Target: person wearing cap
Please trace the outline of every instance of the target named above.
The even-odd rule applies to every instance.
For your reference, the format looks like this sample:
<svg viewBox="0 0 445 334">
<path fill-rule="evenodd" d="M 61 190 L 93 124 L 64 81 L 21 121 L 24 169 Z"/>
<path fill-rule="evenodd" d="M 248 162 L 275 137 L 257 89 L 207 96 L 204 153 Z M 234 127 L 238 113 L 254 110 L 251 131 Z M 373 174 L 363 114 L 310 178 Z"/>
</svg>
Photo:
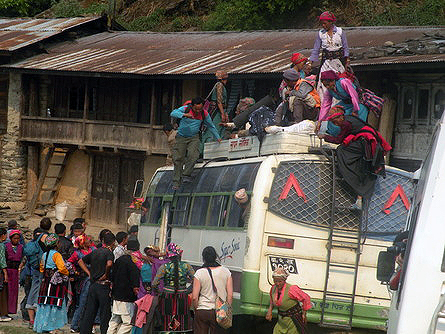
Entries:
<svg viewBox="0 0 445 334">
<path fill-rule="evenodd" d="M 242 211 L 238 225 L 238 227 L 247 227 L 247 224 L 250 217 L 250 200 L 249 196 L 246 191 L 245 188 L 241 188 L 234 194 L 234 198 L 242 210 Z"/>
<path fill-rule="evenodd" d="M 300 77 L 300 74 L 294 69 L 286 69 L 283 74 L 283 79 L 286 84 L 286 88 L 284 92 L 285 99 L 278 107 L 275 114 L 275 124 L 279 126 L 289 126 L 300 122 L 306 119 L 313 120 L 317 119 L 320 108 L 320 98 L 316 90 L 310 82 Z"/>
<path fill-rule="evenodd" d="M 372 195 L 377 177 L 377 175 L 384 175 L 385 170 L 384 159 L 384 155 L 392 149 L 379 132 L 356 116 L 352 115 L 345 115 L 343 106 L 337 105 L 330 110 L 327 120 L 340 128 L 340 132 L 337 136 L 323 135 L 318 136 L 328 142 L 336 144 L 340 144 L 337 149 L 338 170 L 344 179 L 358 195 L 354 208 L 361 209 L 362 205 L 362 198 L 369 199 Z"/>
<path fill-rule="evenodd" d="M 167 246 L 166 257 L 170 259 L 170 262 L 164 264 L 159 268 L 155 277 L 152 283 L 152 289 L 157 292 L 161 281 L 165 284 L 159 299 L 159 304 L 162 321 L 162 331 L 172 331 L 183 332 L 192 330 L 192 323 L 189 306 L 187 283 L 192 281 L 195 274 L 195 272 L 191 265 L 181 260 L 183 251 L 177 244 L 171 243 Z"/>
<path fill-rule="evenodd" d="M 63 328 L 67 321 L 67 311 L 65 298 L 67 291 L 67 280 L 54 281 L 53 276 L 56 272 L 66 277 L 70 274 L 64 262 L 61 254 L 56 250 L 59 240 L 58 234 L 52 233 L 47 235 L 44 242 L 47 250 L 42 256 L 40 260 L 40 271 L 43 275 L 38 298 L 38 305 L 35 318 L 33 330 L 38 333 L 51 332 Z"/>
<path fill-rule="evenodd" d="M 271 321 L 272 319 L 272 312 L 274 307 L 278 307 L 278 320 L 273 332 L 275 334 L 283 333 L 294 334 L 304 334 L 308 333 L 306 326 L 307 321 L 306 312 L 312 307 L 309 295 L 302 291 L 297 285 L 293 285 L 286 283 L 289 274 L 287 270 L 281 267 L 278 267 L 272 272 L 273 284 L 270 291 L 270 304 L 266 316 L 266 320 Z"/>
<path fill-rule="evenodd" d="M 291 57 L 291 63 L 290 68 L 296 69 L 295 70 L 300 74 L 300 78 L 305 78 L 307 73 L 306 72 L 309 67 L 305 66 L 308 62 L 308 58 L 303 55 L 304 54 L 298 53 L 293 53 Z M 285 81 L 283 78 L 280 85 L 278 90 L 279 94 L 283 101 L 286 97 L 284 94 L 285 90 L 287 86 Z"/>
<path fill-rule="evenodd" d="M 349 49 L 346 35 L 342 28 L 335 26 L 336 19 L 335 15 L 330 12 L 326 11 L 319 16 L 319 20 L 322 28 L 318 33 L 309 59 L 312 65 L 315 62 L 319 60 L 320 49 L 322 54 L 320 66 L 320 73 L 327 70 L 333 70 L 338 73 L 342 73 L 349 64 Z"/>
</svg>

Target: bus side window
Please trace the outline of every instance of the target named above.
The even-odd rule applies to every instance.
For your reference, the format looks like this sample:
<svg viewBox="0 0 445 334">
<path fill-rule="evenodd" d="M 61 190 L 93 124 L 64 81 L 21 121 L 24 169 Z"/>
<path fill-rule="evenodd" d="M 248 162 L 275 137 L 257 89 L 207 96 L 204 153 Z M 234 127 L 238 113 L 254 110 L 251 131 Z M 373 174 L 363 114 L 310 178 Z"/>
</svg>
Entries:
<svg viewBox="0 0 445 334">
<path fill-rule="evenodd" d="M 246 189 L 248 191 L 252 191 L 254 184 L 257 172 L 260 164 L 251 164 L 241 165 L 241 166 L 234 188 L 234 192 L 242 188 Z M 232 198 L 231 204 L 229 210 L 227 224 L 227 226 L 232 227 L 244 227 L 245 223 L 242 216 L 245 209 L 240 207 L 240 205 Z M 250 211 L 250 206 L 246 209 Z"/>
</svg>

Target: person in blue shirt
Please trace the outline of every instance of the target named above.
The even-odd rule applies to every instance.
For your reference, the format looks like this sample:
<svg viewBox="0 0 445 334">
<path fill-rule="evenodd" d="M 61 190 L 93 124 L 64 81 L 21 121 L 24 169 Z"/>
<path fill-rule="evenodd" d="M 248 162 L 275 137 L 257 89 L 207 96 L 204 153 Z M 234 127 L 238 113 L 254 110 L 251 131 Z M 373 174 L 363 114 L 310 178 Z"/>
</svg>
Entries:
<svg viewBox="0 0 445 334">
<path fill-rule="evenodd" d="M 199 135 L 202 123 L 204 123 L 216 139 L 220 142 L 221 138 L 211 118 L 207 112 L 203 110 L 204 100 L 200 97 L 195 97 L 190 104 L 186 105 L 172 111 L 170 115 L 175 118 L 180 119 L 180 123 L 176 137 L 176 141 L 172 153 L 174 167 L 173 188 L 174 190 L 178 189 L 182 178 L 183 182 L 190 182 L 194 166 L 199 157 L 200 136 Z"/>
</svg>

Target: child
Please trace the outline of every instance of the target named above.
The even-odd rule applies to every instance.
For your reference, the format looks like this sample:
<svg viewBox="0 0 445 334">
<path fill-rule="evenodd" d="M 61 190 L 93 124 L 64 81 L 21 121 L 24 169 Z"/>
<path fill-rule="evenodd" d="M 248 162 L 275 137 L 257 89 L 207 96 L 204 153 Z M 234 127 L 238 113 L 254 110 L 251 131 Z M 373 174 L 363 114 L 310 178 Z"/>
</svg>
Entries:
<svg viewBox="0 0 445 334">
<path fill-rule="evenodd" d="M 8 284 L 8 313 L 13 314 L 17 313 L 18 294 L 19 284 L 19 269 L 23 256 L 23 245 L 20 244 L 20 238 L 21 232 L 18 230 L 10 230 L 9 236 L 11 241 L 5 244 L 6 252 L 7 276 Z"/>
<path fill-rule="evenodd" d="M 5 246 L 3 243 L 7 237 L 7 232 L 5 228 L 0 228 L 0 321 L 3 322 L 12 320 L 12 318 L 8 316 L 8 287 L 7 282 L 8 280 L 6 259 Z"/>
</svg>

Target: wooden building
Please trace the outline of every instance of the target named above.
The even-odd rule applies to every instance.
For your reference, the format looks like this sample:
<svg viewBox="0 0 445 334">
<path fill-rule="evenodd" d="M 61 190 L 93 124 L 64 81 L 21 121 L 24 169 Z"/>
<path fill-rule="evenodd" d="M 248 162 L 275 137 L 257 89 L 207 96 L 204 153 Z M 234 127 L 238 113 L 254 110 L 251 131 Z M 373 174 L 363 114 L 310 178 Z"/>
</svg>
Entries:
<svg viewBox="0 0 445 334">
<path fill-rule="evenodd" d="M 233 109 L 240 97 L 250 96 L 259 99 L 278 86 L 282 71 L 289 67 L 292 52 L 310 53 L 316 30 L 283 31 L 167 33 L 104 32 L 56 44 L 44 53 L 3 67 L 15 82 L 9 90 L 14 96 L 9 98 L 9 111 L 20 114 L 20 127 L 10 129 L 17 132 L 26 162 L 22 169 L 27 168 L 28 181 L 32 175 L 42 174 L 41 184 L 28 182 L 27 193 L 31 206 L 40 199 L 34 197 L 36 187 L 42 186 L 50 202 L 70 201 L 86 209 L 85 215 L 92 220 L 114 223 L 126 221 L 126 208 L 131 201 L 134 182 L 138 179 L 149 179 L 157 167 L 163 166 L 168 148 L 162 126 L 169 121 L 169 112 L 196 95 L 206 96 L 214 84 L 214 74 L 219 68 L 229 71 L 229 110 Z M 424 157 L 432 127 L 445 106 L 445 68 L 440 41 L 445 29 L 429 27 L 417 28 L 378 27 L 374 28 L 345 28 L 353 56 L 352 64 L 362 84 L 387 98 L 384 115 L 380 121 L 381 130 L 394 142 L 393 164 L 414 170 Z M 420 45 L 437 45 L 420 55 L 412 51 Z M 57 147 L 54 151 L 46 149 L 48 145 Z M 415 40 L 416 47 L 406 39 Z"/>
</svg>

